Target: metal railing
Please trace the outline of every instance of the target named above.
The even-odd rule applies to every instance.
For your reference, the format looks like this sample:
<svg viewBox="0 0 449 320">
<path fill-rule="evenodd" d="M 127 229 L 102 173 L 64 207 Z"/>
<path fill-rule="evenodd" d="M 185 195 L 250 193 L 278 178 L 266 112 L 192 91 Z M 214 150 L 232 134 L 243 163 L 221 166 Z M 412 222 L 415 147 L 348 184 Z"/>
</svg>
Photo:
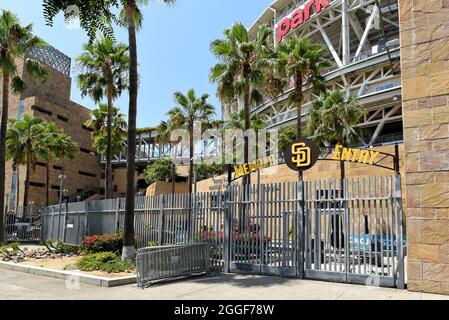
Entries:
<svg viewBox="0 0 449 320">
<path fill-rule="evenodd" d="M 141 288 L 145 288 L 157 282 L 162 281 L 171 280 L 176 278 L 209 273 L 209 253 L 210 247 L 208 243 L 195 243 L 175 246 L 152 247 L 139 249 L 137 255 L 137 285 Z"/>
</svg>

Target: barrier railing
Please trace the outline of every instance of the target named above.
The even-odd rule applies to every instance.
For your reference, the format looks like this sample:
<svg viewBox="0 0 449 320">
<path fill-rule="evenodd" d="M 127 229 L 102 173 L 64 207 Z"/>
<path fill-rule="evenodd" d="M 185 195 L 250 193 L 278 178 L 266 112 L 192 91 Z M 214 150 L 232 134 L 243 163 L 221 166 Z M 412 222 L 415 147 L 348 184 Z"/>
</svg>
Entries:
<svg viewBox="0 0 449 320">
<path fill-rule="evenodd" d="M 139 249 L 137 255 L 137 285 L 141 288 L 145 288 L 157 282 L 175 279 L 176 278 L 190 276 L 197 274 L 207 274 L 209 271 L 209 253 L 210 247 L 208 243 L 196 243 L 174 246 L 152 247 Z"/>
</svg>

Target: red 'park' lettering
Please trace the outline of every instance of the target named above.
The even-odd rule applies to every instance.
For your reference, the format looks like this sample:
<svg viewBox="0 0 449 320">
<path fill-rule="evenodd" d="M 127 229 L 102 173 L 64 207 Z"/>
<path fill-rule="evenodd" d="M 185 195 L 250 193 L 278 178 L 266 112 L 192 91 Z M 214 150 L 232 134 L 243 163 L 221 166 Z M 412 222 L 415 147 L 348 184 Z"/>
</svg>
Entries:
<svg viewBox="0 0 449 320">
<path fill-rule="evenodd" d="M 296 29 L 300 26 L 305 22 L 309 20 L 312 14 L 312 8 L 315 4 L 315 11 L 317 15 L 324 9 L 330 6 L 328 0 L 310 0 L 305 4 L 303 8 L 297 9 L 291 16 L 284 19 L 278 24 L 277 29 L 277 42 L 281 43 L 286 35 L 291 31 Z"/>
</svg>

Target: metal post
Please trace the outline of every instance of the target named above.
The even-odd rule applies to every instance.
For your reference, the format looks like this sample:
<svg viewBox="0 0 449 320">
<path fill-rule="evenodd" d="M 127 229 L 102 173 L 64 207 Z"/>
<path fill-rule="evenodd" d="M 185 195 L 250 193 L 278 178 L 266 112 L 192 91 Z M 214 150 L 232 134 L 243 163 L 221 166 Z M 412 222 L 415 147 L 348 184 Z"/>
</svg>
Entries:
<svg viewBox="0 0 449 320">
<path fill-rule="evenodd" d="M 298 184 L 298 214 L 298 244 L 298 251 L 297 255 L 298 267 L 298 277 L 303 280 L 305 276 L 304 254 L 305 248 L 305 210 L 304 185 L 304 181 L 301 179 Z"/>
<path fill-rule="evenodd" d="M 194 228 L 197 216 L 197 195 L 198 189 L 197 191 L 198 173 L 198 166 L 196 163 L 194 166 L 194 186 L 193 205 L 193 217 L 191 217 L 191 222 L 190 220 L 191 228 L 191 235 L 190 240 L 194 241 Z"/>
<path fill-rule="evenodd" d="M 400 160 L 399 149 L 399 145 L 397 144 L 395 144 L 395 152 L 394 167 L 396 175 L 399 175 L 400 173 Z"/>
<path fill-rule="evenodd" d="M 225 192 L 224 218 L 224 245 L 223 243 L 224 249 L 223 255 L 224 265 L 224 273 L 230 273 L 231 255 L 232 228 L 232 216 L 230 208 L 231 194 L 231 190 L 232 190 L 230 186 L 228 186 Z"/>
<path fill-rule="evenodd" d="M 163 231 L 164 225 L 163 220 L 164 212 L 164 197 L 162 194 L 161 196 L 159 196 L 160 202 L 160 206 L 159 225 L 159 230 L 158 239 L 158 243 L 161 247 L 163 244 Z"/>
<path fill-rule="evenodd" d="M 120 231 L 120 221 L 119 217 L 120 203 L 120 198 L 117 198 L 116 200 L 116 204 L 115 221 L 116 229 L 116 233 Z"/>
<path fill-rule="evenodd" d="M 57 238 L 59 241 L 60 233 L 60 226 L 62 211 L 63 192 L 64 186 L 64 179 L 67 177 L 63 174 L 62 174 L 58 177 L 60 181 L 60 191 L 59 202 L 59 206 L 58 225 L 58 229 Z"/>
<path fill-rule="evenodd" d="M 87 201 L 85 201 L 85 219 L 84 223 L 85 231 L 84 229 L 85 235 L 85 236 L 89 236 L 89 229 L 88 220 L 89 206 L 89 202 Z"/>
<path fill-rule="evenodd" d="M 342 35 L 343 43 L 342 41 L 343 53 L 343 57 L 342 59 L 343 65 L 348 65 L 350 62 L 350 38 L 349 19 L 348 0 L 342 0 Z"/>
<path fill-rule="evenodd" d="M 50 236 L 50 240 L 53 241 L 54 237 L 54 221 L 55 211 L 53 207 L 51 210 L 51 227 Z"/>
<path fill-rule="evenodd" d="M 395 177 L 395 192 L 394 197 L 396 220 L 396 227 L 397 257 L 398 259 L 396 275 L 397 279 L 396 278 L 397 289 L 405 289 L 405 273 L 404 258 L 403 235 L 403 220 L 402 197 L 402 188 L 401 177 L 398 173 Z"/>
<path fill-rule="evenodd" d="M 65 199 L 65 203 L 64 220 L 63 234 L 63 238 L 62 242 L 65 243 L 66 239 L 66 233 L 67 223 L 68 207 L 68 198 Z"/>
<path fill-rule="evenodd" d="M 349 202 L 349 189 L 348 180 L 344 178 L 343 183 L 343 190 L 342 195 L 345 224 L 344 241 L 344 245 L 340 250 L 344 249 L 345 251 L 345 265 L 346 281 L 348 281 L 348 275 L 350 271 L 349 269 L 350 267 L 350 225 Z"/>
</svg>

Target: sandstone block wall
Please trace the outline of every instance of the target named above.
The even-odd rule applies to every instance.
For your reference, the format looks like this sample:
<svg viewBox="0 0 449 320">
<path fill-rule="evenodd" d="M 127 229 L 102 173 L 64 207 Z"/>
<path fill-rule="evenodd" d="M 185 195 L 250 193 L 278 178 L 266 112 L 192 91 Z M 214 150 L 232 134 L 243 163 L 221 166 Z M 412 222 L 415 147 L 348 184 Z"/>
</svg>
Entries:
<svg viewBox="0 0 449 320">
<path fill-rule="evenodd" d="M 407 218 L 409 245 L 408 268 L 408 289 L 414 291 L 449 294 L 449 60 L 449 0 L 400 0 L 400 18 L 403 100 L 405 151 L 406 168 Z"/>
</svg>

